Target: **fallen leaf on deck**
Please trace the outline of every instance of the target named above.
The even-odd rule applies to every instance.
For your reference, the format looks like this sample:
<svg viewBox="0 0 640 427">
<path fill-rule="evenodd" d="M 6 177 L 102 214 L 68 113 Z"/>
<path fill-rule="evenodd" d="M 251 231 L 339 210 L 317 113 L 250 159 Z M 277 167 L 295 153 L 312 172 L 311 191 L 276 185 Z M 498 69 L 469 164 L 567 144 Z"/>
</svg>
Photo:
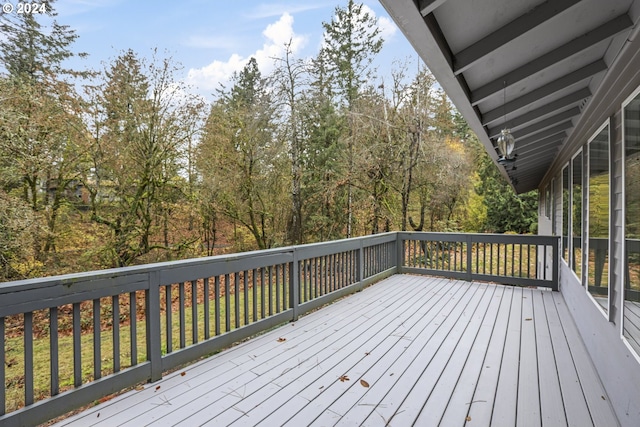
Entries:
<svg viewBox="0 0 640 427">
<path fill-rule="evenodd" d="M 601 396 L 602 400 L 606 400 L 605 396 Z"/>
<path fill-rule="evenodd" d="M 278 338 L 277 342 L 285 342 L 286 340 L 286 338 L 281 337 L 279 338 Z"/>
<path fill-rule="evenodd" d="M 320 388 L 319 386 L 319 389 L 323 389 L 324 387 L 325 386 L 321 386 Z"/>
<path fill-rule="evenodd" d="M 360 384 L 364 387 L 368 388 L 369 387 L 369 383 L 362 379 L 360 380 Z"/>
<path fill-rule="evenodd" d="M 186 372 L 183 372 L 179 375 L 184 376 L 186 375 Z"/>
<path fill-rule="evenodd" d="M 144 390 L 144 387 L 142 386 L 137 386 L 136 385 L 135 390 L 140 391 Z"/>
<path fill-rule="evenodd" d="M 471 421 L 471 417 L 469 416 L 467 416 L 466 419 L 467 422 Z"/>
<path fill-rule="evenodd" d="M 156 385 L 155 391 L 157 391 L 162 387 L 158 385 L 157 387 Z"/>
<path fill-rule="evenodd" d="M 100 417 L 100 413 L 98 413 L 97 416 L 98 419 Z"/>
<path fill-rule="evenodd" d="M 365 352 L 365 356 L 371 355 L 370 354 L 370 352 Z"/>
<path fill-rule="evenodd" d="M 525 321 L 532 321 L 532 318 L 525 318 Z"/>
<path fill-rule="evenodd" d="M 349 381 L 349 379 L 347 375 L 343 375 L 338 379 L 342 382 Z"/>
</svg>

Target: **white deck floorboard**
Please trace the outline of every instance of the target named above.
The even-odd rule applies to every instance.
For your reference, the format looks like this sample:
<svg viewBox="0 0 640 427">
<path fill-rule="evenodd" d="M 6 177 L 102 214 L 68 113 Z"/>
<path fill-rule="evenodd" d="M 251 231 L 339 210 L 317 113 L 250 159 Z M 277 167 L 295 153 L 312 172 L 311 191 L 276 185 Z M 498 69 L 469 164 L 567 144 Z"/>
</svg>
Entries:
<svg viewBox="0 0 640 427">
<path fill-rule="evenodd" d="M 356 425 L 379 426 L 491 426 L 614 426 L 618 424 L 603 388 L 560 293 L 543 290 L 517 288 L 420 276 L 395 275 L 354 295 L 170 375 L 162 380 L 98 405 L 61 422 L 56 426 L 197 426 Z"/>
</svg>

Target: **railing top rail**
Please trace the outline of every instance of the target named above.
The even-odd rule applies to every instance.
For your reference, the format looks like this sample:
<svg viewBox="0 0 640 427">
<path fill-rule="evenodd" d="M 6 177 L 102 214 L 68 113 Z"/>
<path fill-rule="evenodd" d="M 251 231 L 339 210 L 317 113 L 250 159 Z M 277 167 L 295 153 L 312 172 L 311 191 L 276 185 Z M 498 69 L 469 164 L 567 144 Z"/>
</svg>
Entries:
<svg viewBox="0 0 640 427">
<path fill-rule="evenodd" d="M 437 240 L 455 242 L 462 242 L 467 241 L 470 237 L 472 242 L 503 243 L 554 244 L 559 241 L 560 236 L 519 234 L 476 233 L 451 233 L 429 232 L 399 232 L 401 238 L 406 238 L 416 240 Z"/>
<path fill-rule="evenodd" d="M 358 248 L 361 241 L 365 247 L 387 241 L 395 241 L 397 232 L 390 232 L 381 234 L 333 241 L 237 253 L 183 260 L 171 261 L 125 267 L 68 274 L 0 283 L 0 301 L 2 295 L 22 291 L 63 285 L 72 286 L 76 284 L 106 280 L 113 280 L 123 276 L 145 273 L 156 272 L 161 272 L 161 282 L 165 284 L 179 274 L 185 281 L 190 279 L 183 274 L 192 268 L 194 277 L 201 273 L 201 269 L 215 265 L 227 265 L 230 273 L 233 269 L 232 264 L 246 262 L 245 268 L 256 268 L 260 266 L 267 266 L 276 263 L 279 255 L 287 254 L 291 257 L 294 251 L 301 251 L 303 256 L 305 252 L 310 251 L 315 257 L 318 251 L 325 253 L 335 253 L 335 247 L 341 247 L 339 252 Z M 211 268 L 211 275 L 225 273 L 219 269 Z"/>
</svg>

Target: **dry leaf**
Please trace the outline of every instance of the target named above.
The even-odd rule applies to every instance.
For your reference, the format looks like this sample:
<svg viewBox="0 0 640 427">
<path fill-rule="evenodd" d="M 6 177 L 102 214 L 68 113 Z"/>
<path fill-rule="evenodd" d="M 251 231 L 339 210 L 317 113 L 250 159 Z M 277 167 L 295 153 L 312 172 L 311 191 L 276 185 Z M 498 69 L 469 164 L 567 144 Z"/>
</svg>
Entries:
<svg viewBox="0 0 640 427">
<path fill-rule="evenodd" d="M 343 375 L 338 379 L 342 382 L 349 381 L 349 379 L 347 375 Z"/>
<path fill-rule="evenodd" d="M 285 342 L 286 340 L 286 338 L 281 337 L 279 338 L 278 338 L 277 342 Z"/>
<path fill-rule="evenodd" d="M 466 419 L 467 422 L 471 421 L 471 417 L 469 416 L 467 416 Z"/>
<path fill-rule="evenodd" d="M 360 380 L 360 384 L 364 387 L 368 388 L 369 387 L 369 383 L 362 379 Z"/>
<path fill-rule="evenodd" d="M 365 352 L 365 356 L 369 356 L 370 354 L 370 352 Z"/>
<path fill-rule="evenodd" d="M 602 400 L 606 400 L 605 396 L 601 396 Z"/>
<path fill-rule="evenodd" d="M 137 387 L 136 385 L 135 390 L 140 391 L 144 390 L 144 387 L 140 385 L 138 386 Z"/>
<path fill-rule="evenodd" d="M 155 391 L 157 391 L 162 387 L 158 385 L 157 387 L 156 385 Z"/>
<path fill-rule="evenodd" d="M 186 372 L 180 372 L 182 373 L 179 375 L 184 376 L 186 375 Z"/>
<path fill-rule="evenodd" d="M 532 321 L 532 318 L 525 318 L 525 321 Z"/>
<path fill-rule="evenodd" d="M 97 418 L 101 417 L 100 416 L 100 413 L 97 413 Z"/>
<path fill-rule="evenodd" d="M 322 386 L 318 388 L 320 389 L 320 390 L 324 388 L 324 386 Z"/>
</svg>

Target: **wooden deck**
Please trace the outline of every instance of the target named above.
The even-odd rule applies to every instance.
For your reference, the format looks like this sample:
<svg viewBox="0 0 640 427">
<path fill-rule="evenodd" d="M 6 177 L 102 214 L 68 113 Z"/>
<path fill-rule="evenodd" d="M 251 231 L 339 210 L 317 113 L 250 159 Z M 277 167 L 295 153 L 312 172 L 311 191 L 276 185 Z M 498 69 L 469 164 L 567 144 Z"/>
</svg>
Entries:
<svg viewBox="0 0 640 427">
<path fill-rule="evenodd" d="M 160 381 L 132 391 L 62 421 L 57 426 L 229 425 L 400 426 L 614 426 L 619 424 L 560 293 L 550 291 L 465 282 L 421 276 L 397 275 L 286 325 L 174 373 Z"/>
</svg>

